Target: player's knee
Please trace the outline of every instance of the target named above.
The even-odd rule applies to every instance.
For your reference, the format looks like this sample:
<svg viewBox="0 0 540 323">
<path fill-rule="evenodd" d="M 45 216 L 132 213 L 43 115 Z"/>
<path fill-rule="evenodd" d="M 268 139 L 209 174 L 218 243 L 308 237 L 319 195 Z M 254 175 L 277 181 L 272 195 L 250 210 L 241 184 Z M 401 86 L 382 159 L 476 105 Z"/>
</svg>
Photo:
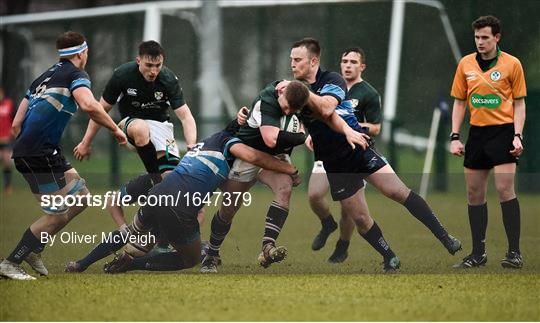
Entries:
<svg viewBox="0 0 540 323">
<path fill-rule="evenodd" d="M 149 133 L 149 128 L 145 121 L 140 120 L 142 121 L 133 122 L 129 125 L 128 130 L 128 135 L 132 138 L 135 143 L 136 146 L 140 147 L 145 145 L 149 143 L 150 138 Z"/>
<path fill-rule="evenodd" d="M 498 197 L 500 201 L 507 201 L 514 198 L 515 196 L 515 192 L 512 185 L 506 185 L 496 184 L 496 189 Z"/>
<path fill-rule="evenodd" d="M 324 192 L 314 189 L 310 189 L 308 192 L 308 196 L 310 204 L 315 205 L 320 204 L 321 202 L 325 197 L 325 196 Z"/>
<path fill-rule="evenodd" d="M 468 202 L 471 205 L 477 205 L 481 204 L 485 202 L 485 194 L 483 190 L 481 189 L 471 189 L 469 188 L 467 192 L 467 196 Z"/>
<path fill-rule="evenodd" d="M 410 193 L 410 189 L 406 187 L 396 187 L 398 188 L 393 188 L 389 189 L 384 192 L 383 191 L 384 195 L 391 199 L 400 203 L 406 202 L 405 201 Z"/>
<path fill-rule="evenodd" d="M 275 197 L 275 200 L 284 201 L 289 201 L 292 193 L 292 182 L 283 182 L 285 183 L 280 183 L 278 186 L 273 189 Z"/>
<path fill-rule="evenodd" d="M 62 216 L 66 215 L 73 208 L 80 210 L 79 213 L 87 207 L 87 199 L 80 197 L 76 197 L 79 195 L 86 195 L 90 193 L 86 187 L 85 180 L 81 178 L 74 178 L 63 188 L 64 194 L 62 195 L 49 195 L 47 199 L 42 198 L 41 209 L 42 207 L 43 212 L 49 215 Z"/>
</svg>

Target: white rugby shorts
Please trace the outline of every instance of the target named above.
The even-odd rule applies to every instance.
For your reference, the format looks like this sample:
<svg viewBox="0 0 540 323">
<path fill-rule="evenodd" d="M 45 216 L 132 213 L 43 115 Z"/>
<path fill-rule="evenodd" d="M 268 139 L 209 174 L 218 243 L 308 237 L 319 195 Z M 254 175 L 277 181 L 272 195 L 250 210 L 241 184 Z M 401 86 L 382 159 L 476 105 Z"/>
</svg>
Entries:
<svg viewBox="0 0 540 323">
<path fill-rule="evenodd" d="M 154 145 L 157 152 L 162 151 L 168 151 L 168 153 L 178 157 L 180 156 L 178 148 L 176 141 L 174 137 L 174 129 L 173 124 L 167 121 L 161 122 L 155 120 L 141 119 L 145 121 L 148 125 L 150 130 L 150 140 Z M 124 129 L 126 122 L 130 117 L 126 117 L 119 122 L 118 125 L 122 131 L 123 131 L 127 134 L 126 130 Z M 136 148 L 128 142 L 128 148 L 134 150 Z"/>
</svg>

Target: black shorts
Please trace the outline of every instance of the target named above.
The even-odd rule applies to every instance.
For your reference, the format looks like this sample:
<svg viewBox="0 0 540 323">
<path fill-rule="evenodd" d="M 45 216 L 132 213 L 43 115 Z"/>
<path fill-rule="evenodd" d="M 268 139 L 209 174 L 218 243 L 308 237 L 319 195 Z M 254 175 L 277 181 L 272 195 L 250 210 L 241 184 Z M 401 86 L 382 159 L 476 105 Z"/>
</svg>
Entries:
<svg viewBox="0 0 540 323">
<path fill-rule="evenodd" d="M 369 147 L 365 150 L 358 146 L 355 150 L 347 149 L 336 158 L 323 159 L 324 166 L 326 171 L 330 187 L 331 194 L 334 201 L 340 201 L 350 197 L 363 187 L 365 178 L 387 165 L 385 159 L 376 152 L 374 148 Z"/>
<path fill-rule="evenodd" d="M 518 162 L 518 158 L 511 155 L 510 151 L 514 149 L 513 145 L 514 133 L 514 125 L 513 124 L 507 124 L 481 127 L 477 126 L 471 126 L 467 142 L 465 148 L 464 167 L 472 169 L 490 169 L 498 165 Z"/>
<path fill-rule="evenodd" d="M 71 164 L 67 162 L 63 155 L 58 151 L 56 154 L 44 156 L 14 157 L 15 168 L 21 173 L 30 186 L 31 190 L 34 194 L 48 194 L 62 189 L 66 184 L 65 175 L 64 173 L 72 168 Z"/>
</svg>

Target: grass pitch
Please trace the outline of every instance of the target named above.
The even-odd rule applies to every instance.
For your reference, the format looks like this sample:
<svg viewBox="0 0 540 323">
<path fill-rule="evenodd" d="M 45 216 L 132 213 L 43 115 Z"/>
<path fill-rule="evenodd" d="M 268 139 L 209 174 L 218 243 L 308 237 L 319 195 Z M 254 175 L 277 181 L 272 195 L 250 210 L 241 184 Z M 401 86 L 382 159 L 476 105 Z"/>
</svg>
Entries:
<svg viewBox="0 0 540 323">
<path fill-rule="evenodd" d="M 457 272 L 450 267 L 468 253 L 471 245 L 464 193 L 431 194 L 428 201 L 449 231 L 463 241 L 465 250 L 451 257 L 428 231 L 403 208 L 369 189 L 367 196 L 371 211 L 390 244 L 402 261 L 402 271 L 394 275 L 381 274 L 381 258 L 356 234 L 352 240 L 347 261 L 339 266 L 326 263 L 337 239 L 336 232 L 331 236 L 326 247 L 315 253 L 310 248 L 312 239 L 319 229 L 319 223 L 309 209 L 305 190 L 298 189 L 294 192 L 289 218 L 278 241 L 289 248 L 289 256 L 282 264 L 275 264 L 266 270 L 258 267 L 256 260 L 264 227 L 264 217 L 272 195 L 265 189 L 258 187 L 253 190 L 253 205 L 241 209 L 222 248 L 223 265 L 218 275 L 206 276 L 198 273 L 198 268 L 179 272 L 161 273 L 136 272 L 112 276 L 101 274 L 102 260 L 83 274 L 63 274 L 63 267 L 67 261 L 80 258 L 94 246 L 90 244 L 58 243 L 46 249 L 44 259 L 51 273 L 50 277 L 31 282 L 1 280 L 0 320 L 79 321 L 155 321 L 241 320 L 246 321 L 373 321 L 412 320 L 443 321 L 536 321 L 540 320 L 539 274 L 540 270 L 540 221 L 538 217 L 538 196 L 520 194 L 522 214 L 522 251 L 526 266 L 520 271 L 502 269 L 499 263 L 506 250 L 506 241 L 498 203 L 493 195 L 489 196 L 488 263 L 485 268 Z M 0 200 L 0 256 L 5 257 L 16 244 L 22 233 L 39 213 L 39 207 L 25 187 L 18 187 L 13 196 Z M 64 230 L 84 234 L 101 234 L 115 228 L 106 212 L 97 208 L 88 208 Z M 208 239 L 209 222 L 216 207 L 206 209 L 207 220 L 201 231 L 203 239 Z M 339 214 L 338 205 L 333 203 L 332 209 L 336 219 Z M 133 214 L 136 208 L 129 208 L 126 213 Z"/>
</svg>

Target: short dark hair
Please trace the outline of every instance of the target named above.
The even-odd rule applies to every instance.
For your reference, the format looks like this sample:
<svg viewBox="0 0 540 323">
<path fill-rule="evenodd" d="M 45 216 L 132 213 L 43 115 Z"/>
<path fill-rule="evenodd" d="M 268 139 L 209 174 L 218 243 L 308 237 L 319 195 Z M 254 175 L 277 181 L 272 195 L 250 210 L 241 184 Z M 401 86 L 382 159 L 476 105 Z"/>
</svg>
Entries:
<svg viewBox="0 0 540 323">
<path fill-rule="evenodd" d="M 486 16 L 482 16 L 475 20 L 472 24 L 473 31 L 474 30 L 480 29 L 486 27 L 491 27 L 492 33 L 493 35 L 500 34 L 501 32 L 501 27 L 500 20 L 494 16 L 490 15 Z"/>
<path fill-rule="evenodd" d="M 288 85 L 285 90 L 285 98 L 289 104 L 291 109 L 300 110 L 307 104 L 309 97 L 310 92 L 306 85 L 302 82 L 297 80 L 292 80 Z"/>
<path fill-rule="evenodd" d="M 72 31 L 68 31 L 61 34 L 57 37 L 56 43 L 56 47 L 58 50 L 72 47 L 77 46 L 83 44 L 86 40 L 86 38 L 81 34 L 77 32 Z"/>
<path fill-rule="evenodd" d="M 305 47 L 312 56 L 320 57 L 321 53 L 321 48 L 318 40 L 314 38 L 307 37 L 298 41 L 293 44 L 292 48 Z"/>
<path fill-rule="evenodd" d="M 365 53 L 363 49 L 358 47 L 349 47 L 351 48 L 347 48 L 342 54 L 342 56 L 348 55 L 349 53 L 354 52 L 359 54 L 360 58 L 360 62 L 365 65 L 366 59 Z"/>
<path fill-rule="evenodd" d="M 141 57 L 148 56 L 152 58 L 156 58 L 160 56 L 164 56 L 162 57 L 165 58 L 165 54 L 163 49 L 159 43 L 155 41 L 151 40 L 147 41 L 143 41 L 139 46 L 138 54 L 140 58 Z"/>
</svg>

